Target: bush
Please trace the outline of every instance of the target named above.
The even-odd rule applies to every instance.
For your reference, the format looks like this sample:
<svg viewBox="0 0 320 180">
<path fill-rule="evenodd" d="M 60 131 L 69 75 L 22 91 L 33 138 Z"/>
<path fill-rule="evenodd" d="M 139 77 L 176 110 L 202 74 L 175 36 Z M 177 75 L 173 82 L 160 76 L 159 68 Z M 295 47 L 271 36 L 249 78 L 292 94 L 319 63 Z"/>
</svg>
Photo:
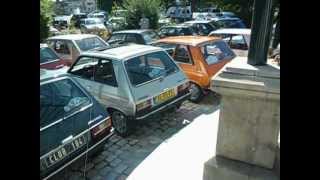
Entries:
<svg viewBox="0 0 320 180">
<path fill-rule="evenodd" d="M 139 29 L 140 27 L 139 23 L 141 18 L 142 18 L 143 13 L 149 20 L 149 24 L 151 29 L 157 29 L 158 27 L 159 13 L 160 3 L 161 5 L 160 0 L 124 0 L 123 4 L 124 8 L 128 11 L 125 14 L 125 16 L 127 24 L 127 29 Z"/>
<path fill-rule="evenodd" d="M 40 42 L 41 42 L 49 36 L 49 27 L 52 20 L 53 8 L 53 2 L 50 0 L 40 0 Z"/>
</svg>

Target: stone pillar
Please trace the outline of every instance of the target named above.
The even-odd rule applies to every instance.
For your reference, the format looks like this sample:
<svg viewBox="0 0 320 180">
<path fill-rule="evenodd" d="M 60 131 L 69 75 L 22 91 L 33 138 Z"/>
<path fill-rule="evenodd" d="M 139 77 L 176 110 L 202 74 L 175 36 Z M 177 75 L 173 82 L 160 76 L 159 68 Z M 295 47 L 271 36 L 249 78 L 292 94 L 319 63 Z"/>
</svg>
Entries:
<svg viewBox="0 0 320 180">
<path fill-rule="evenodd" d="M 273 0 L 255 0 L 254 2 L 254 6 L 252 22 L 251 29 L 251 39 L 249 49 L 248 60 L 248 64 L 255 65 L 262 65 L 266 64 L 269 46 L 270 42 L 272 26 L 273 8 Z"/>
<path fill-rule="evenodd" d="M 278 137 L 280 126 L 280 68 L 271 65 L 259 66 L 253 66 L 246 63 L 246 57 L 237 57 L 227 65 L 212 81 L 211 89 L 216 92 L 222 94 L 218 135 L 216 150 L 216 157 L 206 163 L 205 166 L 204 179 L 209 180 L 220 179 L 218 180 L 265 179 L 277 179 L 276 173 L 271 170 L 275 164 L 278 141 Z"/>
</svg>

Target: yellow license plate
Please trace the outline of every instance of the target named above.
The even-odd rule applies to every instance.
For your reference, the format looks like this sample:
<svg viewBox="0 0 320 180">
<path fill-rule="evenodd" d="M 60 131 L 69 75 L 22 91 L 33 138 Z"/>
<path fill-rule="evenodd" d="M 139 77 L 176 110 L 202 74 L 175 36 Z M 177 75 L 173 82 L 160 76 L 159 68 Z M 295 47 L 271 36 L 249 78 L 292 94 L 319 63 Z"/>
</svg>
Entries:
<svg viewBox="0 0 320 180">
<path fill-rule="evenodd" d="M 175 96 L 175 92 L 174 89 L 170 89 L 172 90 L 169 90 L 155 97 L 155 101 L 156 103 L 160 103 L 165 101 Z"/>
</svg>

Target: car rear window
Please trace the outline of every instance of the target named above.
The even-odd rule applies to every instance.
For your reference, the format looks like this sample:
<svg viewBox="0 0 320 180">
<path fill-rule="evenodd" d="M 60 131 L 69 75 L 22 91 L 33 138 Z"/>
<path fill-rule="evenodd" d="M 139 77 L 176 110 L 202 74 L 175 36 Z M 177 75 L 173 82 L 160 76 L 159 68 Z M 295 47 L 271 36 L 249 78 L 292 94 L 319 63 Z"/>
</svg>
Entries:
<svg viewBox="0 0 320 180">
<path fill-rule="evenodd" d="M 232 59 L 235 55 L 226 42 L 222 41 L 218 41 L 210 43 L 204 45 L 200 48 L 206 61 L 208 65 L 211 65 L 227 59 Z"/>
<path fill-rule="evenodd" d="M 40 48 L 40 64 L 45 63 L 46 63 L 59 59 L 59 58 L 52 49 L 51 49 L 47 47 L 43 48 Z"/>
<path fill-rule="evenodd" d="M 179 69 L 177 66 L 167 54 L 163 51 L 158 51 L 141 56 L 135 57 L 126 61 L 125 62 L 125 67 L 130 80 L 132 85 L 136 86 L 153 80 L 158 78 L 162 76 L 165 76 L 172 73 L 177 71 Z"/>
<path fill-rule="evenodd" d="M 86 51 L 91 50 L 97 48 L 106 48 L 107 46 L 107 44 L 103 42 L 103 41 L 96 37 L 91 37 L 93 38 L 85 38 L 80 40 L 76 40 L 76 43 L 81 50 L 82 51 Z"/>
<path fill-rule="evenodd" d="M 74 84 L 69 78 L 64 79 L 44 84 L 40 86 L 40 128 L 48 125 L 74 112 L 78 110 L 82 107 L 89 104 L 90 102 L 89 98 L 83 93 L 79 87 Z"/>
</svg>

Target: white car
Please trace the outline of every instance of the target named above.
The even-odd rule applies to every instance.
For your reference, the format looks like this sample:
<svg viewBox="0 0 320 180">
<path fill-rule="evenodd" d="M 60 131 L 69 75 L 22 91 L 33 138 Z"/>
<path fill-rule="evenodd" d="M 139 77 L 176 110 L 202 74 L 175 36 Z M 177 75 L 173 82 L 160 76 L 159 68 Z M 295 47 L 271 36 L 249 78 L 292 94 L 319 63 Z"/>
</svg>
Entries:
<svg viewBox="0 0 320 180">
<path fill-rule="evenodd" d="M 217 36 L 223 38 L 224 41 L 228 43 L 231 49 L 233 49 L 238 56 L 247 56 L 248 51 L 250 43 L 250 41 L 251 29 L 237 28 L 239 29 L 233 28 L 229 28 L 225 29 L 220 29 L 213 31 L 208 35 L 211 36 Z"/>
</svg>

